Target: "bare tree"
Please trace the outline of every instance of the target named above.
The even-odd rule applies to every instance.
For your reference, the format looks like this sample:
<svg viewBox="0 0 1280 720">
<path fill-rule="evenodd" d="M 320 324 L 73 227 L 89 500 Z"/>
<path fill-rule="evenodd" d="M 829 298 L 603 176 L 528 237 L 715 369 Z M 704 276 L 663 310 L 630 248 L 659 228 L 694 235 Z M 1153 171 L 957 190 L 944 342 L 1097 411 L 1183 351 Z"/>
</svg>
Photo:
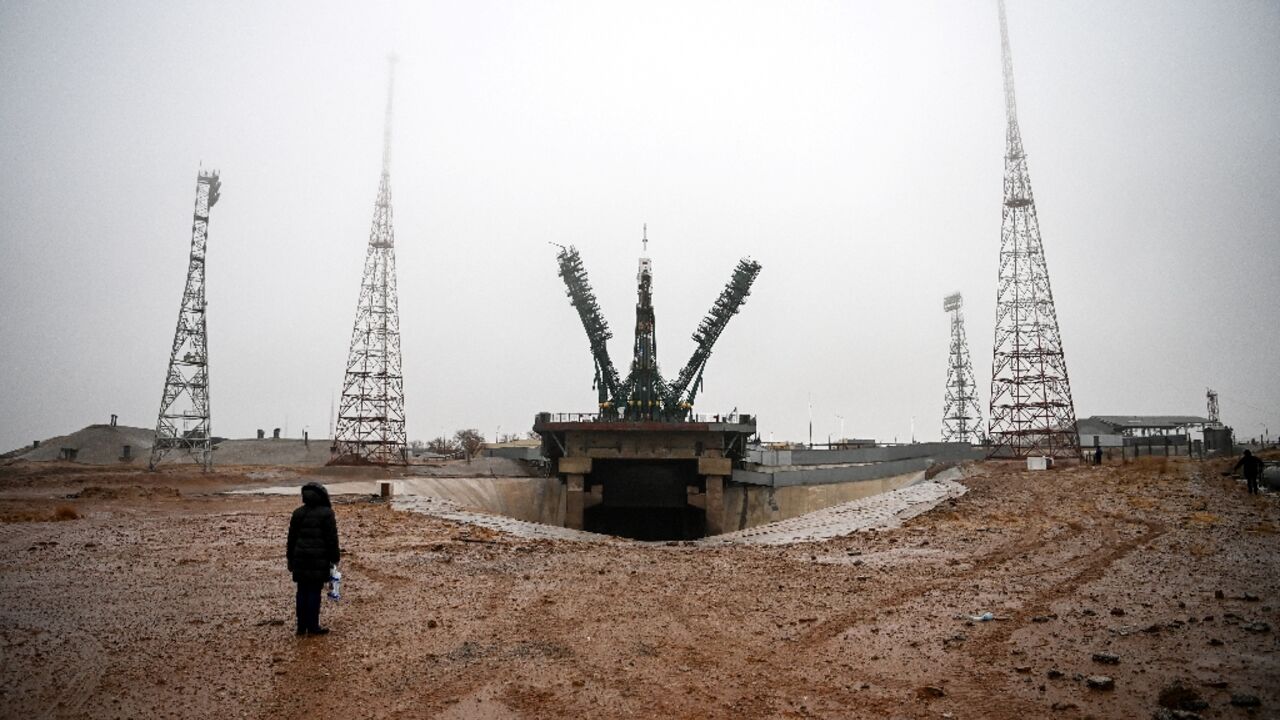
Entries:
<svg viewBox="0 0 1280 720">
<path fill-rule="evenodd" d="M 485 442 L 484 438 L 477 429 L 472 428 L 470 429 L 461 429 L 455 432 L 452 441 L 455 445 L 466 452 L 468 457 L 476 455 L 483 446 Z"/>
<path fill-rule="evenodd" d="M 426 445 L 427 451 L 438 455 L 453 455 L 459 452 L 461 448 L 457 442 L 444 436 L 440 436 L 430 441 Z"/>
</svg>

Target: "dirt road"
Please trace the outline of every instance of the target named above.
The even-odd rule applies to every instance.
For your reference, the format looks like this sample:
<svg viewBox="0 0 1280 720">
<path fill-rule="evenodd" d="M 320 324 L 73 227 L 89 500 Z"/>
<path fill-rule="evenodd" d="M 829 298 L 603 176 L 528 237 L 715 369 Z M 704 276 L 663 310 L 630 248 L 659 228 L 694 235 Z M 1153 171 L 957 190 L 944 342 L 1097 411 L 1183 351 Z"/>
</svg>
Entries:
<svg viewBox="0 0 1280 720">
<path fill-rule="evenodd" d="M 331 636 L 299 639 L 293 635 L 293 589 L 281 557 L 291 498 L 213 494 L 254 480 L 228 469 L 210 477 L 179 470 L 153 475 L 44 464 L 0 467 L 0 713 L 6 717 L 367 718 L 1148 718 L 1158 709 L 1160 692 L 1181 680 L 1189 708 L 1199 698 L 1204 718 L 1280 717 L 1280 503 L 1275 495 L 1251 496 L 1211 465 L 1153 462 L 1106 468 L 1065 468 L 1034 474 L 1001 465 L 979 466 L 965 482 L 970 492 L 893 530 L 796 545 L 700 547 L 519 539 L 362 500 L 336 506 L 344 547 L 344 598 L 322 609 Z M 1109 676 L 1113 689 L 1089 688 L 1093 676 Z"/>
</svg>

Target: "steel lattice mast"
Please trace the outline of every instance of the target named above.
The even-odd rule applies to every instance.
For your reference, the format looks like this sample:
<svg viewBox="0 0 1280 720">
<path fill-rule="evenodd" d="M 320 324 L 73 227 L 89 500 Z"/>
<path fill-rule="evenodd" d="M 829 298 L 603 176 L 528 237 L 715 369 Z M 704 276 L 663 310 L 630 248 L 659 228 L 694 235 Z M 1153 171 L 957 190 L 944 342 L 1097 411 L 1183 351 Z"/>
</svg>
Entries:
<svg viewBox="0 0 1280 720">
<path fill-rule="evenodd" d="M 588 338 L 595 368 L 594 388 L 598 390 L 598 406 L 602 415 L 609 417 L 616 415 L 614 400 L 621 392 L 621 381 L 608 352 L 607 343 L 612 337 L 612 333 L 600 310 L 597 298 L 590 284 L 578 250 L 572 246 L 566 248 L 562 246 L 557 258 L 560 275 L 566 284 L 566 293 L 578 313 Z"/>
<path fill-rule="evenodd" d="M 152 471 L 169 450 L 185 450 L 207 471 L 211 468 L 212 458 L 206 318 L 205 267 L 209 210 L 219 199 L 220 179 L 217 172 L 198 172 L 193 227 L 188 271 L 171 351 L 149 464 Z"/>
<path fill-rule="evenodd" d="M 976 393 L 976 386 L 968 349 L 962 312 L 962 297 L 958 292 L 944 298 L 944 311 L 950 313 L 951 335 L 946 392 L 942 424 L 942 441 L 947 442 L 973 442 L 981 440 L 982 417 Z"/>
<path fill-rule="evenodd" d="M 407 456 L 403 385 L 390 180 L 390 157 L 394 64 L 393 56 L 389 73 L 381 175 L 351 340 L 330 464 L 405 464 Z"/>
<path fill-rule="evenodd" d="M 668 393 L 668 412 L 674 415 L 683 415 L 691 412 L 694 401 L 702 386 L 705 367 L 714 345 L 732 317 L 737 314 L 749 295 L 751 287 L 761 269 L 760 263 L 745 257 L 739 261 L 730 280 L 692 336 L 696 344 L 694 352 L 678 376 Z"/>
<path fill-rule="evenodd" d="M 1020 457 L 1043 455 L 1053 457 L 1079 457 L 1079 443 L 1071 391 L 1022 139 L 1017 118 L 1012 65 L 1004 0 L 998 0 L 1007 124 L 1003 206 L 990 407 L 990 432 L 993 455 Z"/>
</svg>

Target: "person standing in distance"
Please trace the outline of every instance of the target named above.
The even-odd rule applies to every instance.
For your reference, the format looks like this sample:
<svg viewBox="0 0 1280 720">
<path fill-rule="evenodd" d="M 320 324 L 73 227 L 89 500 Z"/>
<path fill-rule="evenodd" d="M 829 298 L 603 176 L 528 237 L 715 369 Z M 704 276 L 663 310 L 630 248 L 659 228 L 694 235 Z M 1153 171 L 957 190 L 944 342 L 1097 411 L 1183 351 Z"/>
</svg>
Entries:
<svg viewBox="0 0 1280 720">
<path fill-rule="evenodd" d="M 1249 494 L 1258 494 L 1258 481 L 1263 469 L 1263 462 L 1252 454 L 1250 450 L 1244 450 L 1242 457 L 1233 468 L 1232 472 L 1241 469 L 1246 480 Z"/>
<path fill-rule="evenodd" d="M 326 487 L 317 482 L 308 482 L 301 489 L 303 504 L 292 513 L 289 527 L 286 553 L 288 568 L 297 584 L 296 606 L 297 618 L 297 635 L 325 635 L 330 630 L 319 625 L 319 616 L 323 586 L 330 576 L 330 565 L 339 564 L 340 551 L 336 519 Z"/>
</svg>

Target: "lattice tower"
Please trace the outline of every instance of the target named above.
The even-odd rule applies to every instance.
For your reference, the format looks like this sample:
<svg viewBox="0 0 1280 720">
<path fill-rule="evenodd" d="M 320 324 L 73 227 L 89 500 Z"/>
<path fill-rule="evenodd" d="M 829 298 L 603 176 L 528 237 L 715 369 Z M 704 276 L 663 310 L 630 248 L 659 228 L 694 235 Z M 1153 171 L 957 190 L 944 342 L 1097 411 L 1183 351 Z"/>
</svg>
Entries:
<svg viewBox="0 0 1280 720">
<path fill-rule="evenodd" d="M 170 450 L 185 451 L 207 471 L 212 466 L 212 457 L 206 317 L 205 266 L 208 232 L 209 210 L 219 200 L 220 180 L 218 172 L 198 172 L 192 237 L 187 276 L 181 303 L 148 467 L 153 470 Z"/>
<path fill-rule="evenodd" d="M 1013 74 L 1004 1 L 998 1 L 1007 121 L 1004 192 L 990 407 L 992 455 L 1020 457 L 1034 456 L 1079 457 L 1079 445 L 1071 391 L 1024 149 L 1017 118 Z"/>
<path fill-rule="evenodd" d="M 964 442 L 973 443 L 981 440 L 982 416 L 976 393 L 976 386 L 966 339 L 962 311 L 962 296 L 957 292 L 944 298 L 944 311 L 950 312 L 951 337 L 946 391 L 942 424 L 942 441 L 947 442 Z"/>
<path fill-rule="evenodd" d="M 1209 423 L 1215 427 L 1221 426 L 1218 395 L 1216 391 L 1206 388 L 1207 411 Z"/>
<path fill-rule="evenodd" d="M 595 368 L 593 386 L 598 392 L 598 405 L 601 415 L 610 418 L 616 416 L 617 409 L 613 400 L 620 395 L 622 382 L 608 353 L 607 343 L 612 337 L 612 332 L 603 317 L 595 294 L 591 286 L 579 252 L 575 247 L 561 247 L 557 257 L 559 273 L 566 285 L 566 293 L 577 312 L 587 334 Z"/>
<path fill-rule="evenodd" d="M 390 157 L 394 64 L 393 56 L 389 73 L 381 174 L 351 340 L 330 464 L 363 464 L 386 465 L 407 463 L 403 384 L 390 179 Z"/>
<path fill-rule="evenodd" d="M 761 269 L 760 263 L 748 258 L 742 258 L 737 264 L 729 281 L 691 337 L 695 344 L 695 349 L 690 358 L 668 390 L 667 401 L 668 413 L 674 416 L 682 416 L 690 414 L 697 395 L 703 387 L 703 375 L 714 345 L 732 317 L 737 314 L 750 294 L 750 290 Z"/>
</svg>

